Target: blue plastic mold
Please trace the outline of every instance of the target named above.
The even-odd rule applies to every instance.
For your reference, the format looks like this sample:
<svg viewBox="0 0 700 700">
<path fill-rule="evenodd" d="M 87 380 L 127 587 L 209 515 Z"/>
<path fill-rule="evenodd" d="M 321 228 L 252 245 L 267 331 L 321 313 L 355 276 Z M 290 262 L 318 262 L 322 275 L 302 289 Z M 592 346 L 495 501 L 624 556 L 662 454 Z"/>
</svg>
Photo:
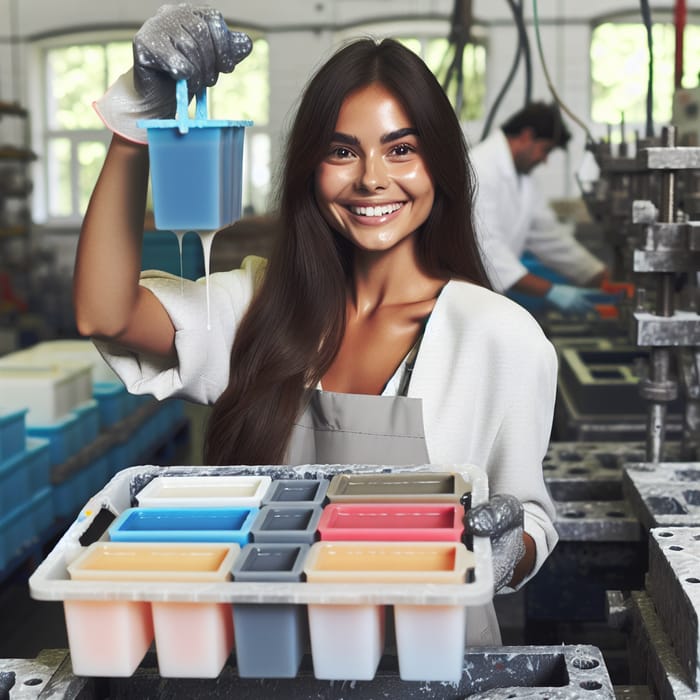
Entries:
<svg viewBox="0 0 700 700">
<path fill-rule="evenodd" d="M 157 120 L 139 120 L 138 126 L 147 130 L 154 212 L 156 227 L 161 230 L 180 231 L 213 231 L 232 223 L 241 216 L 244 128 L 252 125 L 252 121 L 208 120 L 206 88 L 196 95 L 195 119 L 188 117 L 189 98 L 186 81 L 181 80 L 176 83 L 177 111 L 175 119 Z"/>
<path fill-rule="evenodd" d="M 229 508 L 131 508 L 122 512 L 109 528 L 109 536 L 112 541 L 145 542 L 219 542 L 236 543 L 243 546 L 249 542 L 251 526 L 258 512 L 258 508 L 246 507 Z"/>
</svg>

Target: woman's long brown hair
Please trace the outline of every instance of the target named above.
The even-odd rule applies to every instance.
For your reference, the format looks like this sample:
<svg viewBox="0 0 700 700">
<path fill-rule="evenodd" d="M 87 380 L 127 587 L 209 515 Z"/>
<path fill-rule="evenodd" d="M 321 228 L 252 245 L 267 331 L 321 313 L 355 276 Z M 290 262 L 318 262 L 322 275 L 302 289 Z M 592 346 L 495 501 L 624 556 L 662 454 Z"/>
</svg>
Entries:
<svg viewBox="0 0 700 700">
<path fill-rule="evenodd" d="M 342 48 L 313 76 L 301 100 L 287 144 L 285 166 L 281 181 L 279 209 L 281 230 L 260 287 L 238 329 L 231 354 L 229 384 L 212 409 L 205 440 L 206 464 L 277 464 L 283 461 L 293 424 L 307 400 L 307 394 L 321 380 L 337 352 L 344 333 L 347 286 L 352 267 L 353 246 L 331 228 L 321 216 L 314 195 L 314 171 L 326 156 L 342 102 L 350 93 L 378 81 L 400 100 L 418 132 L 425 161 L 435 183 L 434 206 L 417 239 L 417 257 L 424 270 L 435 277 L 464 279 L 489 288 L 475 237 L 471 219 L 473 188 L 466 146 L 455 112 L 436 79 L 419 57 L 394 40 L 361 39 Z"/>
</svg>

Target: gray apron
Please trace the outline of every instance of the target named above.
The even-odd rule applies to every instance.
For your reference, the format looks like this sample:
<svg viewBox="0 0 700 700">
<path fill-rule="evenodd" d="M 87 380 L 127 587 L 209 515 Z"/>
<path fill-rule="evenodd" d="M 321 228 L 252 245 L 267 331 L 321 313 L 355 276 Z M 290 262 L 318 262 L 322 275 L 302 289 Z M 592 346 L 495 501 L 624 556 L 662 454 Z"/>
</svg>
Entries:
<svg viewBox="0 0 700 700">
<path fill-rule="evenodd" d="M 307 407 L 294 425 L 285 462 L 291 465 L 316 464 L 417 465 L 430 464 L 424 432 L 421 399 L 406 397 L 408 386 L 422 335 L 407 356 L 397 396 L 384 396 L 338 393 L 315 390 Z M 493 604 L 467 607 L 467 627 L 466 644 L 476 646 L 501 645 L 501 638 Z"/>
<path fill-rule="evenodd" d="M 384 396 L 338 393 L 315 390 L 306 409 L 293 427 L 286 460 L 290 465 L 315 464 L 419 465 L 429 463 L 422 418 L 422 400 L 403 396 Z"/>
</svg>

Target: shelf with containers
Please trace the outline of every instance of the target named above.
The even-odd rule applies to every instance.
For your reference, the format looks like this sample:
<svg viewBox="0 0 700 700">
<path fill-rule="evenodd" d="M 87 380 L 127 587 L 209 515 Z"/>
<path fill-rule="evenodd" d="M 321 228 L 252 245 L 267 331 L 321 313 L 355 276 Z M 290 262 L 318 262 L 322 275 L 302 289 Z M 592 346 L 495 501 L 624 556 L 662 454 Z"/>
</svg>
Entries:
<svg viewBox="0 0 700 700">
<path fill-rule="evenodd" d="M 31 215 L 30 198 L 33 188 L 30 172 L 30 165 L 38 157 L 30 148 L 29 112 L 17 103 L 0 100 L 0 119 L 22 119 L 21 135 L 18 143 L 0 143 L 0 262 L 0 304 L 17 314 L 27 311 L 27 301 L 31 296 Z M 12 319 L 6 312 L 5 317 Z"/>
<path fill-rule="evenodd" d="M 54 340 L 41 343 L 0 357 L 0 581 L 4 580 L 42 545 L 67 528 L 89 496 L 102 488 L 118 469 L 147 461 L 154 464 L 173 464 L 189 439 L 189 423 L 182 401 L 174 399 L 159 402 L 149 396 L 135 396 L 128 393 L 89 340 Z"/>
</svg>

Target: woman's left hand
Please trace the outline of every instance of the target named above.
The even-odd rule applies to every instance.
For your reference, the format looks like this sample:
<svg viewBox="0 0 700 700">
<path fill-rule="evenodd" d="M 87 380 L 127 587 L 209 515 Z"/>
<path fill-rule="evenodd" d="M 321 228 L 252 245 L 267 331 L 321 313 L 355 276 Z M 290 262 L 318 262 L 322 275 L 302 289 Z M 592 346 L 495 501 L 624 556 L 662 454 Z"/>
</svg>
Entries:
<svg viewBox="0 0 700 700">
<path fill-rule="evenodd" d="M 465 524 L 468 533 L 478 536 L 489 536 L 491 541 L 494 576 L 494 588 L 496 592 L 511 582 L 517 564 L 526 553 L 523 535 L 523 507 L 520 501 L 514 496 L 506 494 L 498 494 L 491 497 L 487 502 L 470 509 L 465 518 Z"/>
</svg>

